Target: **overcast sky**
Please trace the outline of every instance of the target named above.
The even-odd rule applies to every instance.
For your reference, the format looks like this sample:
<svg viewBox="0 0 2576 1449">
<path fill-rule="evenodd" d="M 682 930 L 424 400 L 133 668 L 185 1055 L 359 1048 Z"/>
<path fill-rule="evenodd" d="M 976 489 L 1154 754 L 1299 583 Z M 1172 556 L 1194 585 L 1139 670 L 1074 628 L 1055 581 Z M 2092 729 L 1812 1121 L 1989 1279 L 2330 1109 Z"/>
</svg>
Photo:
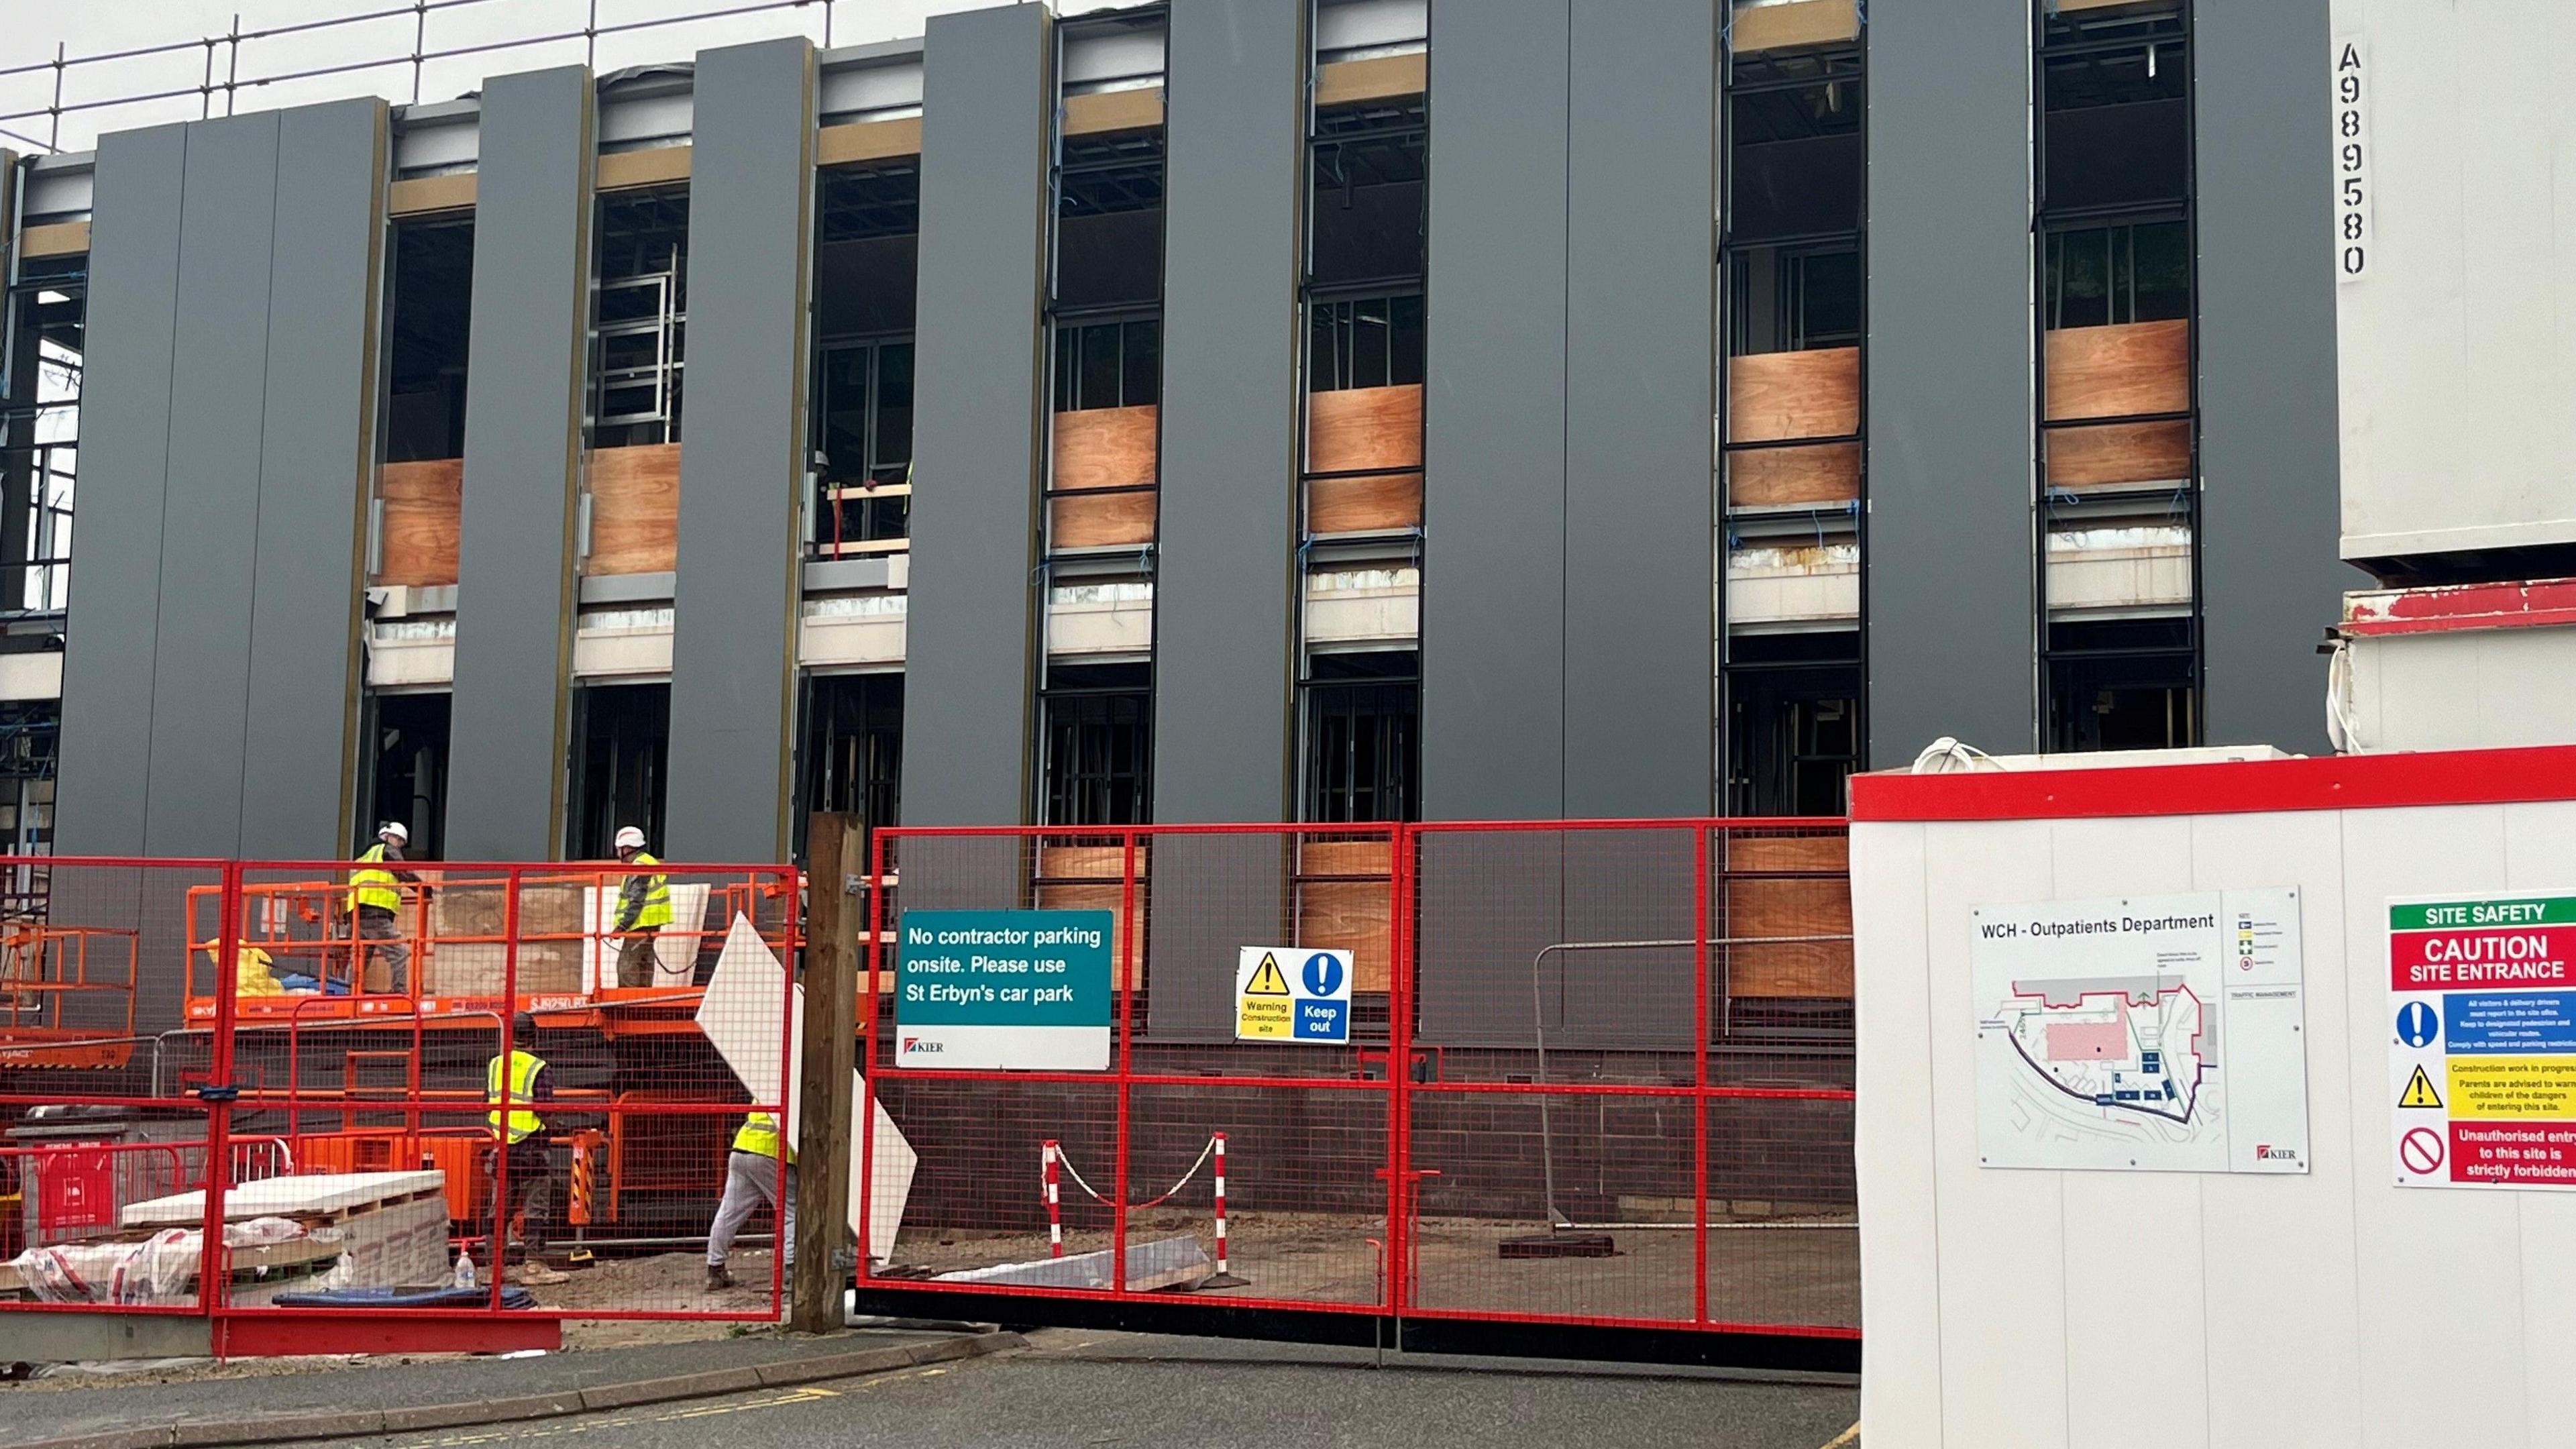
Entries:
<svg viewBox="0 0 2576 1449">
<path fill-rule="evenodd" d="M 60 150 L 87 150 L 98 132 L 197 116 L 209 51 L 199 42 L 230 31 L 237 13 L 244 33 L 341 16 L 402 13 L 316 32 L 247 40 L 239 46 L 237 75 L 244 80 L 411 53 L 415 28 L 409 0 L 0 0 L 0 70 L 43 64 L 33 73 L 0 76 L 0 114 L 43 110 L 53 97 L 52 58 L 59 43 L 73 59 L 180 42 L 176 52 L 69 67 L 64 78 L 64 103 L 181 90 L 189 93 L 169 100 L 68 113 L 61 119 Z M 922 34 L 926 15 L 1008 2 L 1003 0 L 812 0 L 801 6 L 599 37 L 594 61 L 599 70 L 688 57 L 700 48 L 797 32 L 823 42 L 828 10 L 830 43 L 846 46 Z M 424 50 L 434 52 L 580 31 L 594 7 L 600 28 L 742 6 L 757 0 L 429 0 Z M 419 98 L 431 102 L 475 89 L 485 75 L 582 61 L 585 42 L 576 39 L 431 61 L 422 68 Z M 378 68 L 241 90 L 236 108 L 247 110 L 376 92 L 399 102 L 413 99 L 413 67 L 407 59 Z M 0 129 L 42 142 L 51 136 L 49 119 L 40 114 L 0 120 Z M 1061 15 L 1107 7 L 1118 0 L 1056 0 Z M 233 55 L 229 45 L 212 50 L 218 81 Z M 23 141 L 0 137 L 0 146 L 31 150 Z"/>
</svg>

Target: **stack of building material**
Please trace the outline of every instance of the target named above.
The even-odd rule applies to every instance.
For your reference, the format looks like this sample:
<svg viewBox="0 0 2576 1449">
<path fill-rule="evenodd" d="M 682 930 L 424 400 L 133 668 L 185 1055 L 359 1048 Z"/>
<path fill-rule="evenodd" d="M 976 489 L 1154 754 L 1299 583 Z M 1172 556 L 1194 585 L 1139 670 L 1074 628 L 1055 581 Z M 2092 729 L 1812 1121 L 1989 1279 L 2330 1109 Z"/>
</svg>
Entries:
<svg viewBox="0 0 2576 1449">
<path fill-rule="evenodd" d="M 268 1303 L 280 1292 L 316 1287 L 392 1286 L 447 1282 L 450 1274 L 443 1175 L 433 1171 L 285 1176 L 234 1186 L 224 1197 L 227 1301 L 235 1306 Z M 196 1191 L 137 1202 L 122 1210 L 116 1237 L 30 1248 L 0 1269 L 0 1292 L 52 1302 L 166 1306 L 198 1302 L 203 1249 L 204 1192 Z"/>
</svg>

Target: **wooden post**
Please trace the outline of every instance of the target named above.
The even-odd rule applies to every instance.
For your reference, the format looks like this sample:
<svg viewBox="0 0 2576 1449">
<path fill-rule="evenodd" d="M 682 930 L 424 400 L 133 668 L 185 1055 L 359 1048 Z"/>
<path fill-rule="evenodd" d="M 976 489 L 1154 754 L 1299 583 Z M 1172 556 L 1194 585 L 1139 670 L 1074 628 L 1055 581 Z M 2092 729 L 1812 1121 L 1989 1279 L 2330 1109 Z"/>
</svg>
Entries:
<svg viewBox="0 0 2576 1449">
<path fill-rule="evenodd" d="M 819 812 L 809 820 L 805 919 L 803 1049 L 798 1093 L 796 1210 L 798 1219 L 791 1327 L 800 1332 L 831 1332 L 844 1327 L 843 1290 L 852 1282 L 855 1260 L 847 1256 L 850 1164 L 857 1142 L 852 1084 L 857 1061 L 858 937 L 863 896 L 857 886 L 866 868 L 858 815 Z"/>
</svg>

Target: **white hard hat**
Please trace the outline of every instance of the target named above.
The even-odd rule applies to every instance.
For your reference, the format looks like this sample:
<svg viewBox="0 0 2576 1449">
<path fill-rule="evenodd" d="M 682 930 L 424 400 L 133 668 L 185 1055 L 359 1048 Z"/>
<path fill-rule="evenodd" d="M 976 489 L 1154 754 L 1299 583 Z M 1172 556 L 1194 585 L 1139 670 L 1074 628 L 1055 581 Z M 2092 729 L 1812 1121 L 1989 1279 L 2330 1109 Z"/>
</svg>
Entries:
<svg viewBox="0 0 2576 1449">
<path fill-rule="evenodd" d="M 621 849 L 631 847 L 641 850 L 646 844 L 646 837 L 640 828 L 633 826 L 619 828 L 614 840 L 615 847 Z"/>
<path fill-rule="evenodd" d="M 378 833 L 380 837 L 390 837 L 398 842 L 407 843 L 409 838 L 407 827 L 400 822 L 389 821 L 380 825 Z"/>
</svg>

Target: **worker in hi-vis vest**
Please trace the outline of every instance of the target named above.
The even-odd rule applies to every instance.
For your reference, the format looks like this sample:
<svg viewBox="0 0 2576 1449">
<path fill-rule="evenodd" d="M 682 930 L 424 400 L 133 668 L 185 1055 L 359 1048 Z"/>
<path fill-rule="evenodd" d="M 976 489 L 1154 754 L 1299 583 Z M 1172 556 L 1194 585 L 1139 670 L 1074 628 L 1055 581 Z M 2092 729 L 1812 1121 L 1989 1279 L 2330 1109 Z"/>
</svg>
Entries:
<svg viewBox="0 0 2576 1449">
<path fill-rule="evenodd" d="M 533 1051 L 537 1030 L 534 1016 L 522 1010 L 512 1017 L 512 1048 L 506 1055 L 494 1055 L 487 1064 L 487 1123 L 493 1139 L 493 1151 L 506 1165 L 508 1202 L 496 1205 L 496 1226 L 506 1231 L 505 1245 L 496 1255 L 496 1268 L 513 1256 L 521 1258 L 523 1282 L 558 1282 L 563 1278 L 538 1261 L 536 1249 L 551 1172 L 550 1153 L 538 1104 L 551 1102 L 555 1094 L 547 1062 Z"/>
<path fill-rule="evenodd" d="M 621 988 L 651 987 L 658 963 L 655 951 L 656 934 L 673 920 L 670 888 L 667 875 L 657 871 L 626 875 L 621 891 L 614 924 L 615 933 L 621 937 L 616 978 Z M 662 863 L 644 850 L 645 836 L 639 827 L 627 826 L 618 830 L 614 843 L 620 862 L 655 868 Z"/>
<path fill-rule="evenodd" d="M 398 916 L 402 900 L 401 886 L 418 884 L 416 875 L 400 867 L 408 840 L 407 826 L 391 820 L 380 825 L 377 843 L 359 855 L 349 878 L 349 905 L 354 927 L 352 990 L 368 990 L 367 974 L 377 960 L 388 964 L 389 990 L 397 994 L 407 992 L 408 948 L 402 944 Z"/>
<path fill-rule="evenodd" d="M 735 1237 L 758 1206 L 766 1202 L 775 1214 L 786 1267 L 792 1271 L 795 1259 L 795 1149 L 783 1140 L 777 1115 L 765 1111 L 750 1114 L 732 1139 L 723 1194 L 710 1231 L 707 1255 L 706 1287 L 711 1290 L 735 1286 L 725 1266 Z"/>
</svg>

